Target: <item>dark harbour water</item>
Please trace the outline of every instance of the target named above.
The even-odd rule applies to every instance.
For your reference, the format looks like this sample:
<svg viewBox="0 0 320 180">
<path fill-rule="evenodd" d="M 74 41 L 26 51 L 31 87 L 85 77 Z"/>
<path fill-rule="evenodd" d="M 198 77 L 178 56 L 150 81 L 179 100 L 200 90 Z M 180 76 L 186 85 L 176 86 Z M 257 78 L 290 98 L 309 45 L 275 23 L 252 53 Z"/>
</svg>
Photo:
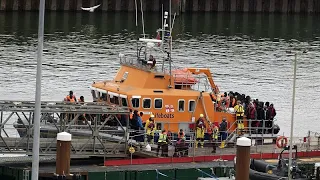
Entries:
<svg viewBox="0 0 320 180">
<path fill-rule="evenodd" d="M 290 128 L 292 85 L 294 52 L 309 51 L 305 54 L 298 55 L 297 84 L 294 134 L 298 136 L 305 136 L 308 130 L 320 132 L 319 120 L 320 94 L 320 47 L 320 16 L 304 15 L 281 15 L 209 13 L 199 13 L 197 14 L 185 14 L 177 18 L 173 32 L 174 39 L 173 50 L 174 66 L 178 67 L 191 66 L 211 68 L 216 82 L 222 91 L 236 91 L 247 94 L 260 100 L 274 103 L 277 111 L 278 123 L 281 127 L 281 132 L 289 136 Z M 134 13 L 56 13 L 47 13 L 45 21 L 45 36 L 43 68 L 42 100 L 62 100 L 69 90 L 73 90 L 77 96 L 83 95 L 91 101 L 89 87 L 93 80 L 111 79 L 119 66 L 118 54 L 122 52 L 127 54 L 134 53 L 136 32 Z M 15 13 L 0 13 L 0 99 L 34 100 L 35 85 L 38 13 Z M 161 26 L 161 14 L 145 14 L 145 27 L 147 33 L 155 37 L 155 30 Z"/>
</svg>

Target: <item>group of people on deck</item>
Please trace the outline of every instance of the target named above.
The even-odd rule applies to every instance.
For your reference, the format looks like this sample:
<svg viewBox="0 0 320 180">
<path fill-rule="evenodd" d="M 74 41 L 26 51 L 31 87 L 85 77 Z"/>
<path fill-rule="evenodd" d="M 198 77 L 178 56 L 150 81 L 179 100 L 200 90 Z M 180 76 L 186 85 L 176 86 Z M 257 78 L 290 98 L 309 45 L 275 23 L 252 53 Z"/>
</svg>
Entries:
<svg viewBox="0 0 320 180">
<path fill-rule="evenodd" d="M 143 142 L 147 142 L 151 144 L 156 144 L 158 145 L 157 150 L 158 155 L 161 149 L 161 156 L 168 156 L 168 145 L 172 143 L 173 137 L 172 133 L 171 132 L 164 129 L 161 130 L 161 127 L 157 127 L 154 119 L 154 115 L 152 113 L 150 116 L 145 122 L 142 121 L 142 117 L 144 114 L 135 110 L 134 111 L 130 110 L 130 119 L 129 117 L 130 124 L 130 128 L 136 130 L 134 133 L 131 133 L 131 137 L 132 135 L 136 141 Z M 185 143 L 186 138 L 184 132 L 181 128 L 178 134 L 178 139 L 175 144 L 175 152 L 174 156 L 187 156 L 188 152 L 188 144 Z"/>
<path fill-rule="evenodd" d="M 195 130 L 196 134 L 195 148 L 198 148 L 198 144 L 200 143 L 200 147 L 203 148 L 204 146 L 204 134 L 206 130 L 210 138 L 211 143 L 213 148 L 212 153 L 216 153 L 216 150 L 217 144 L 219 140 L 219 136 L 220 134 L 221 145 L 218 147 L 223 148 L 225 147 L 225 141 L 227 137 L 227 129 L 228 125 L 226 119 L 227 118 L 223 118 L 221 123 L 220 124 L 214 123 L 209 122 L 209 127 L 207 127 L 205 122 L 205 118 L 203 114 L 200 114 L 200 116 L 198 120 L 196 122 L 196 126 Z"/>
<path fill-rule="evenodd" d="M 218 111 L 225 111 L 231 108 L 233 108 L 236 114 L 238 130 L 238 134 L 243 134 L 245 130 L 243 122 L 244 115 L 249 121 L 250 131 L 257 131 L 260 133 L 272 133 L 273 122 L 276 115 L 276 111 L 273 104 L 268 102 L 261 102 L 257 99 L 252 100 L 250 96 L 246 96 L 237 92 L 233 93 L 232 91 L 228 94 L 225 92 L 221 97 L 217 98 L 217 107 L 216 107 Z"/>
</svg>

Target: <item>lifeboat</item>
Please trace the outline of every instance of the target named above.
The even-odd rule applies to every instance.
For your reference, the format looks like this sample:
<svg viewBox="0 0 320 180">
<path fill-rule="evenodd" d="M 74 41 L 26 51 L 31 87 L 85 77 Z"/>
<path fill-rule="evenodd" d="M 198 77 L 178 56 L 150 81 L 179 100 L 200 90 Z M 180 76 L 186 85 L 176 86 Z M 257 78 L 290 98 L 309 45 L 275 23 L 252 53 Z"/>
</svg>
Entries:
<svg viewBox="0 0 320 180">
<path fill-rule="evenodd" d="M 198 81 L 190 71 L 186 68 L 182 69 L 180 69 L 172 70 L 172 74 L 174 78 L 174 83 L 177 85 L 193 85 L 197 83 L 198 83 Z"/>
</svg>

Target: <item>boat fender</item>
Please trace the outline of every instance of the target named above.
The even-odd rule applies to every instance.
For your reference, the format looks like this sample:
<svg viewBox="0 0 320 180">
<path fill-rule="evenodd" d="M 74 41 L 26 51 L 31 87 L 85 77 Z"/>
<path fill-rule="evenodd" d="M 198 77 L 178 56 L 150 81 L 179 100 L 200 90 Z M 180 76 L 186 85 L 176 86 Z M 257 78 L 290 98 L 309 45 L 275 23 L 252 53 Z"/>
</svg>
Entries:
<svg viewBox="0 0 320 180">
<path fill-rule="evenodd" d="M 276 140 L 276 144 L 278 148 L 283 148 L 287 146 L 288 141 L 287 137 L 283 136 L 279 136 Z M 284 141 L 284 143 L 281 142 Z"/>
</svg>

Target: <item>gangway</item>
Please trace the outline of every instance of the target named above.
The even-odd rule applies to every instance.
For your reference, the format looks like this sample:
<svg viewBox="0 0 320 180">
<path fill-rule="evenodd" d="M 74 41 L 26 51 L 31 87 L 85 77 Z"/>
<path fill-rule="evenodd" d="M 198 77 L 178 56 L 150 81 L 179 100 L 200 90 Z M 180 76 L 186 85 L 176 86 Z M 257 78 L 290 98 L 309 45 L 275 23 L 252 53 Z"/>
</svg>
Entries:
<svg viewBox="0 0 320 180">
<path fill-rule="evenodd" d="M 129 111 L 128 107 L 121 107 L 98 102 L 78 103 L 50 101 L 41 101 L 40 144 L 40 155 L 51 155 L 55 154 L 56 148 L 56 134 L 64 131 L 72 134 L 72 155 L 77 156 L 94 156 L 117 157 L 127 157 L 127 151 L 129 131 Z M 20 153 L 29 155 L 32 153 L 33 133 L 33 120 L 35 105 L 35 101 L 20 101 L 0 100 L 0 153 L 4 154 L 9 153 Z"/>
</svg>

